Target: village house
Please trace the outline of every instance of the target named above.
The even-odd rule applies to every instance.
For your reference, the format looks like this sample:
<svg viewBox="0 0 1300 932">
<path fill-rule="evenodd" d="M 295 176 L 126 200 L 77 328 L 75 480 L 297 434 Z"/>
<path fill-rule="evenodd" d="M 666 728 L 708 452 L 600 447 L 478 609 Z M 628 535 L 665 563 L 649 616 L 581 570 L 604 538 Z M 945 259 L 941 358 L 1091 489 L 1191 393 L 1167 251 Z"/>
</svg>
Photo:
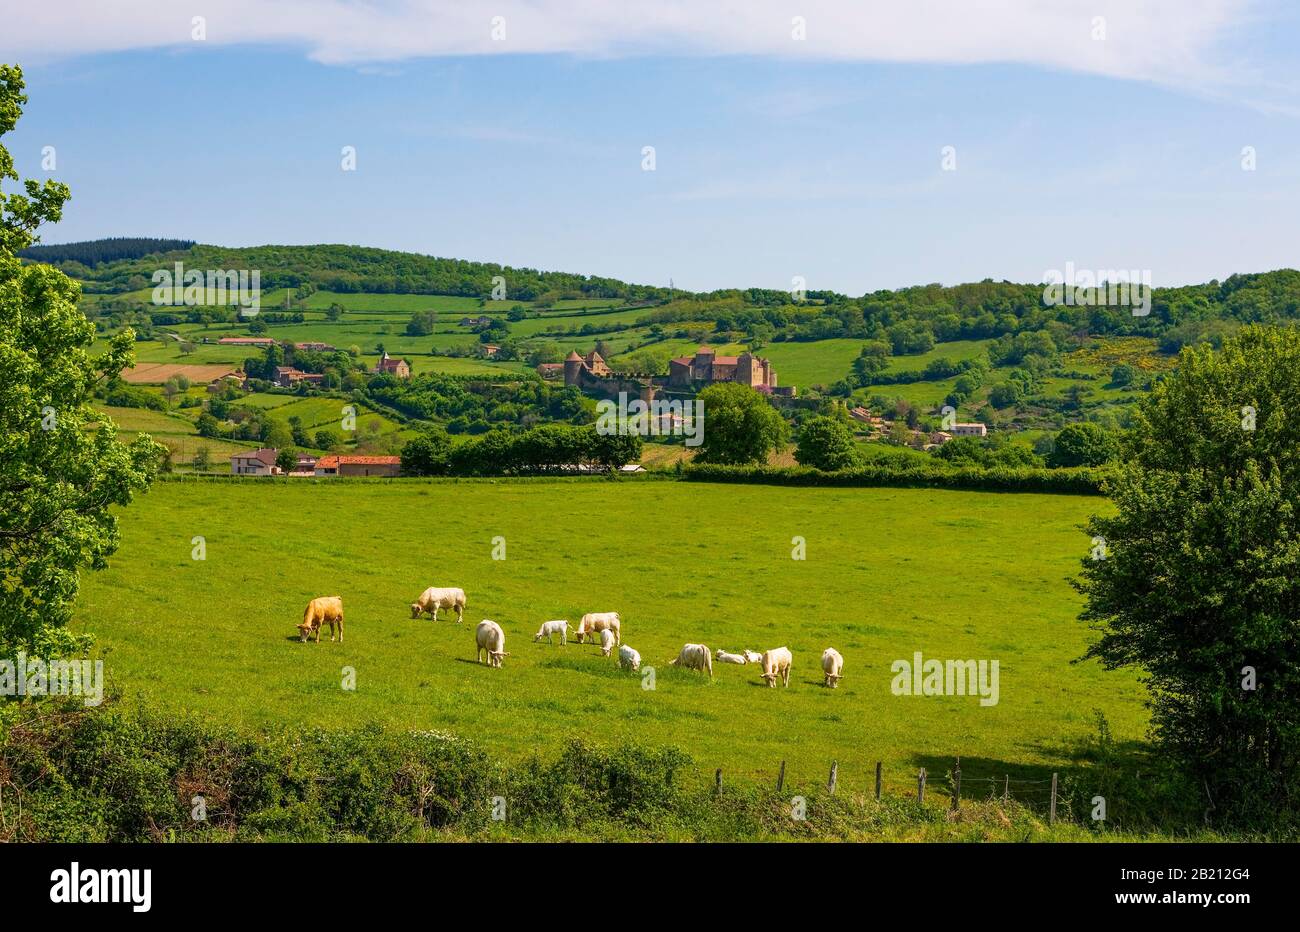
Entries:
<svg viewBox="0 0 1300 932">
<path fill-rule="evenodd" d="M 321 374 L 303 372 L 293 367 L 277 366 L 274 382 L 279 386 L 289 388 L 296 386 L 299 382 L 305 382 L 313 385 L 320 386 L 324 384 L 325 376 Z"/>
<path fill-rule="evenodd" d="M 207 387 L 207 391 L 212 394 L 216 394 L 224 391 L 227 386 L 231 385 L 242 386 L 246 379 L 246 375 L 241 371 L 236 371 L 221 376 L 211 381 Z"/>
<path fill-rule="evenodd" d="M 318 477 L 338 476 L 375 477 L 398 477 L 401 472 L 401 456 L 333 455 L 322 456 L 315 464 L 314 475 Z"/>
<path fill-rule="evenodd" d="M 496 356 L 500 349 L 500 346 L 495 344 L 488 343 L 486 344 L 482 344 L 481 351 L 485 357 L 490 358 Z"/>
<path fill-rule="evenodd" d="M 309 454 L 302 453 L 298 453 L 296 463 L 289 475 L 293 477 L 307 478 L 314 477 L 317 462 L 317 458 Z"/>
<path fill-rule="evenodd" d="M 278 452 L 277 448 L 262 448 L 257 450 L 238 453 L 231 455 L 231 469 L 232 475 L 250 475 L 257 476 L 280 475 L 281 471 L 276 462 Z"/>
<path fill-rule="evenodd" d="M 461 327 L 480 328 L 488 328 L 493 322 L 493 318 L 486 316 L 479 316 L 477 317 L 463 317 L 459 323 Z"/>
<path fill-rule="evenodd" d="M 955 437 L 985 437 L 987 434 L 987 426 L 982 423 L 954 423 L 951 427 L 950 434 Z"/>
<path fill-rule="evenodd" d="M 296 350 L 321 352 L 333 352 L 336 348 L 329 344 L 322 342 L 312 342 L 299 342 L 292 344 Z"/>
<path fill-rule="evenodd" d="M 554 379 L 563 375 L 565 368 L 564 363 L 541 363 L 536 368 L 537 373 L 544 379 Z"/>
<path fill-rule="evenodd" d="M 391 357 L 384 351 L 374 370 L 376 374 L 390 373 L 399 378 L 410 378 L 410 365 L 405 359 L 395 359 Z"/>
</svg>

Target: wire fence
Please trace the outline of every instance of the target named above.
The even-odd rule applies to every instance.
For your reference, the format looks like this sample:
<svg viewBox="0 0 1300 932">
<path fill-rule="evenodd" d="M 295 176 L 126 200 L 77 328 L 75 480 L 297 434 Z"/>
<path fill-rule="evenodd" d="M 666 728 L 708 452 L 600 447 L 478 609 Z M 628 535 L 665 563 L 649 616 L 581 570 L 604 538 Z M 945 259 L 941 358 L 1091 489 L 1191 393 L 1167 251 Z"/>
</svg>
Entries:
<svg viewBox="0 0 1300 932">
<path fill-rule="evenodd" d="M 963 800 L 973 801 L 1014 802 L 1045 812 L 1052 823 L 1056 822 L 1058 805 L 1063 801 L 1057 772 L 1042 778 L 1013 777 L 1008 773 L 993 775 L 988 773 L 963 775 L 959 756 L 952 769 L 940 774 L 931 775 L 925 767 L 919 768 L 911 778 L 916 788 L 909 793 L 922 804 L 928 798 L 947 798 L 951 809 L 959 810 Z M 840 770 L 838 760 L 831 763 L 826 785 L 827 791 L 833 796 L 839 787 Z M 876 761 L 874 778 L 874 798 L 879 801 L 884 790 L 884 762 Z M 786 784 L 786 761 L 781 760 L 775 787 L 780 793 Z M 723 772 L 720 767 L 715 773 L 715 791 L 721 794 L 723 785 Z"/>
</svg>

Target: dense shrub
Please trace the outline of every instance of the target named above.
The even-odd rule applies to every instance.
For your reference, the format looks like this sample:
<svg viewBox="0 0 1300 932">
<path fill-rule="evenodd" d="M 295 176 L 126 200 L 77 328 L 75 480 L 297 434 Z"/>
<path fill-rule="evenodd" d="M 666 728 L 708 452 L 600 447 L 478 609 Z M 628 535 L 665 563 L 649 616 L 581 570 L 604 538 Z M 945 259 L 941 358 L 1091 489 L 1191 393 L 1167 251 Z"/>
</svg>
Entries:
<svg viewBox="0 0 1300 932">
<path fill-rule="evenodd" d="M 740 467 L 690 464 L 681 473 L 686 480 L 807 486 L 914 487 L 991 491 L 1053 493 L 1090 495 L 1101 494 L 1107 473 L 1099 469 L 1055 469 L 1002 467 L 992 468 L 972 467 L 942 468 L 926 465 L 912 466 L 899 463 L 865 465 L 835 472 L 823 472 L 815 469 L 765 466 Z"/>
</svg>

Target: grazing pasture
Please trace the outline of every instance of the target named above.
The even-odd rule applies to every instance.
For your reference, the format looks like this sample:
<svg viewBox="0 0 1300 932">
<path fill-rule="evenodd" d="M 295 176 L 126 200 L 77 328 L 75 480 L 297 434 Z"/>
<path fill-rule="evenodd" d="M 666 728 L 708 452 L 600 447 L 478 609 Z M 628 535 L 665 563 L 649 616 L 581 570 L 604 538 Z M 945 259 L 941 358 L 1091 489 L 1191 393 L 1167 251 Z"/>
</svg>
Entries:
<svg viewBox="0 0 1300 932">
<path fill-rule="evenodd" d="M 370 722 L 462 733 L 508 759 L 555 748 L 569 736 L 679 744 L 704 768 L 724 767 L 729 774 L 770 775 L 781 759 L 811 780 L 836 758 L 846 787 L 866 778 L 876 759 L 885 761 L 886 783 L 903 789 L 916 769 L 960 753 L 968 781 L 988 772 L 1033 773 L 1060 761 L 1066 745 L 1092 731 L 1094 709 L 1104 709 L 1118 738 L 1140 738 L 1146 722 L 1134 676 L 1069 662 L 1083 651 L 1087 629 L 1075 619 L 1080 599 L 1066 583 L 1090 542 L 1078 527 L 1103 499 L 900 489 L 802 489 L 657 481 L 555 480 L 475 481 L 165 481 L 121 515 L 122 546 L 108 570 L 85 578 L 75 626 L 98 634 L 108 680 L 127 695 L 237 723 L 289 722 L 334 727 Z M 914 697 L 893 695 L 891 664 L 921 651 L 926 658 L 999 660 L 999 703 L 985 708 L 972 696 Z M 766 689 L 756 665 L 719 665 L 713 678 L 667 666 L 687 641 L 735 652 L 789 646 L 794 656 L 789 689 Z M 642 673 L 623 671 L 594 644 L 532 642 L 542 621 L 619 611 L 623 642 L 640 653 Z M 297 627 L 308 599 L 340 594 L 347 616 L 347 643 L 299 644 Z M 466 589 L 465 622 L 412 620 L 410 605 L 430 584 Z M 475 626 L 487 617 L 502 624 L 511 655 L 500 670 L 475 664 Z M 833 646 L 844 656 L 844 675 L 835 691 L 823 687 L 822 651 Z M 793 536 L 806 540 L 806 560 L 791 559 Z M 356 690 L 341 689 L 344 667 L 355 668 Z M 505 538 L 505 560 L 493 560 L 494 538 Z M 642 689 L 646 667 L 655 667 L 656 689 Z M 203 537 L 206 559 L 193 560 L 194 537 Z"/>
</svg>

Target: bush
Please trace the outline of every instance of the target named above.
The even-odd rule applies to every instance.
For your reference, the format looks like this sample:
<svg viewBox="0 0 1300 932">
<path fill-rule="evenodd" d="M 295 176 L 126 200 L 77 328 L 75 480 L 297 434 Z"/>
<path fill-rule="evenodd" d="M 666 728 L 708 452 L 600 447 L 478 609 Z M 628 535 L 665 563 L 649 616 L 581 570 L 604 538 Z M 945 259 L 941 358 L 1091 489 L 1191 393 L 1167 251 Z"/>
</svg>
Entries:
<svg viewBox="0 0 1300 932">
<path fill-rule="evenodd" d="M 1054 469 L 1005 467 L 989 468 L 976 467 L 940 468 L 928 464 L 917 467 L 900 464 L 870 464 L 836 472 L 823 472 L 817 469 L 761 466 L 736 467 L 693 463 L 682 469 L 683 478 L 694 481 L 752 483 L 805 486 L 950 488 L 968 490 L 1073 494 L 1086 495 L 1102 494 L 1108 472 L 1098 469 Z"/>
</svg>

